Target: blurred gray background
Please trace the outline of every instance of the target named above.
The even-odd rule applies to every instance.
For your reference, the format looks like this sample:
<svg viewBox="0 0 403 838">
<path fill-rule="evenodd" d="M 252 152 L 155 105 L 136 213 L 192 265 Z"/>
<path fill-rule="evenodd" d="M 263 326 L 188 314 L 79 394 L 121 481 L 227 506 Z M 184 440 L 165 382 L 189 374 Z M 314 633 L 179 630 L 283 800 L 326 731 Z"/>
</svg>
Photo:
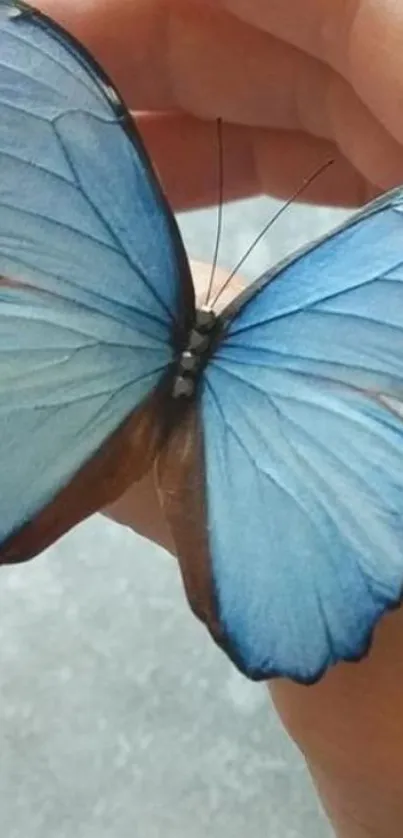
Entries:
<svg viewBox="0 0 403 838">
<path fill-rule="evenodd" d="M 315 797 L 302 760 L 280 726 L 264 687 L 249 684 L 232 668 L 188 611 L 174 561 L 170 556 L 122 528 L 98 516 L 83 525 L 30 565 L 0 571 L 0 831 L 2 838 L 92 838 L 244 838 L 329 838 L 331 833 Z M 277 259 L 336 224 L 342 214 L 294 205 L 270 232 L 249 261 L 244 273 L 252 278 Z M 277 206 L 274 201 L 263 199 L 225 207 L 221 265 L 233 267 Z M 191 258 L 210 260 L 214 249 L 216 212 L 191 213 L 179 219 Z"/>
</svg>

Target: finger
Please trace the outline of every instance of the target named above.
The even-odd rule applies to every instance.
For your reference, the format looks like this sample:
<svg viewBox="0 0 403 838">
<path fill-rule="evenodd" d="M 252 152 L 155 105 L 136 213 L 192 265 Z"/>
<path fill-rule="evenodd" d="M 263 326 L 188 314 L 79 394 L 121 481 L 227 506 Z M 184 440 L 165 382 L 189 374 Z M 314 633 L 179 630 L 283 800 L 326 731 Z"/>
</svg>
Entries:
<svg viewBox="0 0 403 838">
<path fill-rule="evenodd" d="M 139 0 L 134 4 L 123 0 L 42 0 L 41 6 L 86 43 L 110 73 L 133 109 L 146 111 L 180 109 L 209 120 L 219 116 L 228 121 L 257 126 L 296 129 L 306 129 L 308 122 L 313 133 L 330 139 L 331 123 L 328 116 L 328 97 L 332 87 L 333 76 L 324 64 L 259 29 L 245 26 L 231 14 L 208 8 L 206 3 L 174 2 L 167 4 L 153 0 Z"/>
<path fill-rule="evenodd" d="M 156 0 L 139 0 L 135 3 L 118 0 L 41 0 L 41 8 L 55 18 L 87 45 L 112 77 L 131 107 L 136 110 L 161 110 L 182 109 L 200 117 L 213 118 L 219 116 L 226 120 L 241 123 L 288 128 L 300 128 L 299 105 L 295 101 L 296 82 L 309 71 L 309 78 L 321 70 L 321 65 L 299 51 L 261 31 L 244 25 L 232 15 L 207 8 L 204 4 L 172 2 L 168 5 Z"/>
<path fill-rule="evenodd" d="M 339 0 L 335 2 L 324 2 L 320 0 L 306 0 L 297 4 L 292 0 L 253 0 L 214 0 L 214 4 L 232 13 L 253 26 L 293 45 L 299 49 L 327 63 L 346 78 L 362 100 L 399 142 L 403 142 L 403 115 L 401 106 L 403 99 L 403 5 L 398 2 L 374 2 L 370 0 Z"/>
<path fill-rule="evenodd" d="M 300 197 L 305 201 L 338 206 L 356 206 L 371 198 L 377 192 L 351 165 L 332 143 L 299 133 L 224 125 L 223 130 L 224 162 L 224 196 L 226 200 L 266 193 L 281 198 L 287 198 L 300 187 L 305 179 L 331 158 L 335 160 L 334 165 L 318 178 Z M 219 192 L 218 149 L 217 124 L 189 117 L 172 115 L 161 117 L 141 116 L 137 121 L 171 203 L 177 210 L 217 203 Z"/>
<path fill-rule="evenodd" d="M 171 99 L 169 77 L 166 70 L 167 56 L 167 31 L 168 21 L 165 4 L 159 0 L 138 0 L 132 3 L 125 0 L 38 0 L 37 5 L 45 13 L 57 21 L 83 43 L 107 71 L 126 99 L 138 109 L 171 108 Z"/>
<path fill-rule="evenodd" d="M 400 830 L 396 831 L 396 824 L 403 821 L 403 799 L 401 793 L 401 779 L 403 771 L 403 719 L 401 709 L 403 682 L 402 654 L 403 650 L 403 611 L 401 609 L 382 620 L 376 632 L 373 647 L 367 658 L 359 663 L 339 664 L 319 683 L 308 688 L 280 680 L 271 682 L 270 687 L 276 706 L 288 731 L 300 747 L 313 773 L 330 814 L 342 831 L 338 834 L 357 838 L 400 835 Z"/>
<path fill-rule="evenodd" d="M 388 188 L 403 181 L 403 148 L 372 114 L 341 75 L 320 61 L 255 28 L 243 26 L 204 5 L 188 3 L 171 19 L 171 83 L 175 102 L 184 109 L 204 117 L 219 115 L 228 121 L 268 127 L 302 130 L 334 142 L 366 177 L 381 188 Z"/>
<path fill-rule="evenodd" d="M 403 176 L 403 150 L 363 105 L 350 86 L 324 64 L 256 29 L 244 26 L 230 13 L 209 9 L 205 4 L 175 2 L 169 5 L 170 15 L 165 4 L 150 0 L 129 4 L 123 0 L 99 0 L 78 5 L 66 0 L 42 0 L 48 10 L 56 13 L 92 46 L 116 78 L 121 77 L 124 90 L 137 110 L 157 107 L 161 109 L 178 108 L 208 119 L 218 116 L 239 124 L 301 131 L 325 138 L 334 143 L 365 177 L 382 189 L 401 183 Z"/>
<path fill-rule="evenodd" d="M 372 114 L 361 101 L 357 99 L 350 86 L 338 77 L 335 77 L 332 87 L 329 115 L 332 122 L 331 134 L 337 146 L 359 170 L 363 176 L 382 189 L 385 190 L 401 184 L 403 180 L 403 147 L 386 129 L 382 124 L 373 118 Z"/>
</svg>

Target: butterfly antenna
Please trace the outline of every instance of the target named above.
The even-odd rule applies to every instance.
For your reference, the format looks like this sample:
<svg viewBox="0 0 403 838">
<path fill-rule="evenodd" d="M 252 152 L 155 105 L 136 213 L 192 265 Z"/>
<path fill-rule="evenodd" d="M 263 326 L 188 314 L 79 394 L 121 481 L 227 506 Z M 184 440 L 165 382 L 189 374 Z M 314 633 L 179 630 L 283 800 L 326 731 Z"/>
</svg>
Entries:
<svg viewBox="0 0 403 838">
<path fill-rule="evenodd" d="M 212 303 L 213 309 L 222 295 L 226 290 L 236 274 L 239 272 L 253 251 L 271 228 L 295 200 L 303 194 L 308 187 L 335 162 L 334 159 L 330 159 L 320 166 L 315 172 L 305 179 L 301 185 L 290 197 L 275 214 L 270 220 L 259 235 L 255 239 L 245 254 L 233 270 L 224 284 L 217 294 Z"/>
<path fill-rule="evenodd" d="M 217 126 L 218 150 L 218 179 L 219 183 L 218 202 L 217 233 L 211 274 L 204 307 L 208 307 L 212 292 L 216 273 L 222 233 L 223 219 L 224 185 L 224 161 L 223 138 L 223 130 L 222 119 L 217 119 Z"/>
</svg>

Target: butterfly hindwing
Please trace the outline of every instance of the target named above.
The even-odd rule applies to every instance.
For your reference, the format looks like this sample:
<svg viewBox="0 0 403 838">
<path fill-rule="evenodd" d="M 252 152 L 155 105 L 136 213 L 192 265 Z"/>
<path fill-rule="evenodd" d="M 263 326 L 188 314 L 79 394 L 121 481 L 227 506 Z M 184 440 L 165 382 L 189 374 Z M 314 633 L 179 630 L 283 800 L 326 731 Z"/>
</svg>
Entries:
<svg viewBox="0 0 403 838">
<path fill-rule="evenodd" d="M 2 544 L 50 503 L 118 428 L 153 393 L 173 359 L 173 337 L 184 329 L 186 317 L 192 317 L 193 289 L 179 234 L 127 111 L 103 74 L 75 42 L 41 14 L 17 3 L 0 2 L 0 278 L 0 460 L 2 464 L 0 540 Z"/>
<path fill-rule="evenodd" d="M 336 233 L 262 280 L 225 314 L 229 322 L 222 341 L 204 375 L 201 400 L 209 561 L 222 644 L 242 670 L 252 678 L 287 676 L 309 684 L 337 661 L 359 659 L 366 651 L 374 628 L 381 615 L 400 601 L 403 583 L 403 192 L 393 192 Z"/>
</svg>

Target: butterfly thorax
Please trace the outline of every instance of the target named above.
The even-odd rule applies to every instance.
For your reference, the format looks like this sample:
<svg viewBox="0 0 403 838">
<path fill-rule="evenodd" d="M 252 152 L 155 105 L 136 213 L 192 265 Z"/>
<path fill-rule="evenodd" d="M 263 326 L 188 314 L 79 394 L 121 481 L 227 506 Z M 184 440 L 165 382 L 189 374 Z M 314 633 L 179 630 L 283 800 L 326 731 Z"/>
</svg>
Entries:
<svg viewBox="0 0 403 838">
<path fill-rule="evenodd" d="M 215 336 L 218 323 L 218 317 L 212 310 L 205 308 L 196 310 L 194 323 L 189 333 L 185 347 L 179 356 L 177 362 L 177 368 L 174 376 L 172 394 L 174 399 L 190 399 L 194 394 L 198 378 L 210 355 Z"/>
</svg>

